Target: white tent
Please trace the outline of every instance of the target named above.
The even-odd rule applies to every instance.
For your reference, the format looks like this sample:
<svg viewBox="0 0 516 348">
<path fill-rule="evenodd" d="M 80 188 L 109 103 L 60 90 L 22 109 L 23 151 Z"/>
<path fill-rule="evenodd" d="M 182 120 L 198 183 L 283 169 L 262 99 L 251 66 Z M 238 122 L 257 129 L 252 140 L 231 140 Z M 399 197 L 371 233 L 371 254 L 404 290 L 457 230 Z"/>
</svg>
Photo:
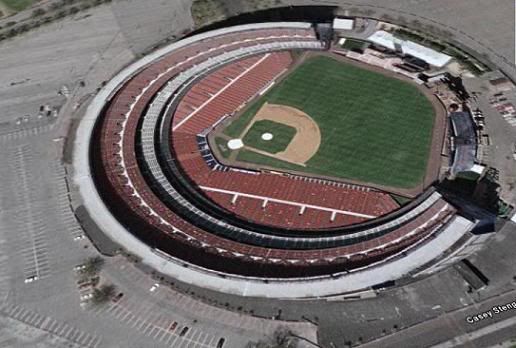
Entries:
<svg viewBox="0 0 516 348">
<path fill-rule="evenodd" d="M 396 45 L 401 48 L 402 52 L 425 61 L 429 64 L 436 67 L 444 67 L 452 58 L 452 57 L 429 48 L 410 41 L 401 39 L 396 37 L 390 33 L 383 31 L 378 31 L 368 37 L 368 40 L 374 43 L 392 50 L 395 50 Z"/>
</svg>

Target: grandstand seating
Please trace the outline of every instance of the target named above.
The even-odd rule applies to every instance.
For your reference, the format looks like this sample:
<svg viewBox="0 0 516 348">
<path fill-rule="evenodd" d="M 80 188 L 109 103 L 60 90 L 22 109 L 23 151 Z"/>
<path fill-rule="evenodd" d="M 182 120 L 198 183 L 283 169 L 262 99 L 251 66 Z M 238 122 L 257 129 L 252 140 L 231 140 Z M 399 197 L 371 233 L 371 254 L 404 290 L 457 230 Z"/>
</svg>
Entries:
<svg viewBox="0 0 516 348">
<path fill-rule="evenodd" d="M 258 175 L 239 170 L 213 171 L 209 164 L 214 159 L 198 150 L 206 145 L 198 135 L 251 98 L 289 66 L 291 59 L 289 54 L 280 50 L 298 47 L 314 49 L 321 46 L 311 29 L 263 29 L 218 36 L 175 51 L 145 68 L 127 82 L 112 98 L 97 131 L 100 143 L 95 174 L 106 189 L 104 198 L 131 210 L 117 217 L 126 224 L 140 223 L 128 228 L 141 238 L 157 231 L 164 235 L 158 239 L 164 251 L 181 254 L 187 260 L 198 264 L 209 263 L 212 259 L 199 254 L 183 252 L 179 245 L 187 245 L 205 254 L 236 262 L 217 262 L 211 266 L 222 270 L 233 265 L 256 265 L 252 267 L 235 266 L 230 272 L 257 275 L 275 271 L 263 269 L 262 264 L 292 269 L 288 276 L 307 275 L 306 268 L 320 266 L 313 273 L 321 273 L 337 267 L 354 268 L 397 254 L 416 241 L 432 234 L 457 212 L 435 192 L 404 214 L 370 228 L 343 234 L 311 237 L 265 235 L 230 226 L 222 221 L 207 217 L 223 231 L 211 231 L 200 228 L 163 202 L 147 177 L 151 175 L 180 204 L 193 214 L 206 215 L 178 193 L 161 171 L 155 148 L 155 130 L 164 108 L 177 91 L 190 82 L 200 80 L 184 96 L 173 114 L 170 144 L 178 162 L 190 179 L 200 186 L 244 193 L 249 197 L 235 197 L 223 193 L 206 190 L 206 195 L 230 211 L 256 222 L 284 227 L 317 229 L 337 225 L 353 224 L 363 221 L 363 217 L 338 213 L 308 207 L 301 212 L 298 204 L 316 206 L 378 217 L 397 208 L 397 204 L 386 194 L 357 186 L 353 187 L 322 180 L 306 180 L 301 177 L 263 173 Z M 250 195 L 258 195 L 280 201 L 292 201 L 298 205 L 270 202 L 266 204 Z M 220 67 L 216 72 L 203 76 L 215 67 Z M 230 85 L 237 75 L 243 78 Z M 235 59 L 236 63 L 226 64 Z"/>
<path fill-rule="evenodd" d="M 210 172 L 210 165 L 206 169 L 200 161 L 193 161 L 191 155 L 185 160 L 184 154 L 195 154 L 197 149 L 192 141 L 187 142 L 188 135 L 193 136 L 210 127 L 224 116 L 233 112 L 255 95 L 273 79 L 274 75 L 282 72 L 289 66 L 291 58 L 288 53 L 278 53 L 265 57 L 254 57 L 223 67 L 195 84 L 183 98 L 177 107 L 173 122 L 172 146 L 185 171 L 198 185 L 265 196 L 283 200 L 291 200 L 297 203 L 315 204 L 338 210 L 360 210 L 354 212 L 377 217 L 394 210 L 398 207 L 389 195 L 356 186 L 357 190 L 341 186 L 334 186 L 332 181 L 323 181 L 307 183 L 288 176 L 279 177 L 270 175 L 254 176 L 243 173 L 225 172 L 222 176 Z M 248 219 L 289 228 L 328 227 L 351 224 L 367 220 L 354 217 L 331 219 L 331 215 L 324 211 L 319 211 L 320 215 L 326 217 L 321 219 L 314 212 L 312 219 L 301 219 L 297 217 L 298 212 L 285 206 L 281 207 L 277 210 L 268 209 L 268 219 L 261 215 L 264 210 L 259 210 L 250 215 L 242 215 L 242 211 L 229 206 L 226 199 L 222 199 L 219 204 Z M 220 90 L 228 86 L 238 76 L 264 58 L 262 69 L 256 69 L 246 75 L 244 80 L 233 84 L 220 93 Z M 275 210 L 281 218 L 273 217 Z M 276 188 L 276 192 L 270 192 L 269 188 Z M 289 191 L 282 191 L 282 187 L 287 187 Z M 214 100 L 212 96 L 219 93 Z M 314 221 L 321 220 L 320 224 Z"/>
</svg>

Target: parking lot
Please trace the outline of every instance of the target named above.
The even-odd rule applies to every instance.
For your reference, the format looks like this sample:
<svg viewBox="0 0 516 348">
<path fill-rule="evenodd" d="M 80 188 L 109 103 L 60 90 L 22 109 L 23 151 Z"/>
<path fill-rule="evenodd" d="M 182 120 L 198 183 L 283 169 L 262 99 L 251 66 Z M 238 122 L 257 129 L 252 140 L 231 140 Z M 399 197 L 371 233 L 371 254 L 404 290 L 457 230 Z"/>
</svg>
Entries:
<svg viewBox="0 0 516 348">
<path fill-rule="evenodd" d="M 2 307 L 1 314 L 15 321 L 52 334 L 67 342 L 87 347 L 101 347 L 119 344 L 126 346 L 184 347 L 215 348 L 223 337 L 225 348 L 242 348 L 250 340 L 258 340 L 272 333 L 279 323 L 243 316 L 206 305 L 164 286 L 155 287 L 156 280 L 120 258 L 107 263 L 104 276 L 126 295 L 119 301 L 90 309 L 81 307 L 81 297 L 86 293 L 78 288 L 75 266 L 81 264 L 88 257 L 97 254 L 78 223 L 70 206 L 69 184 L 66 179 L 66 172 L 57 155 L 53 126 L 41 130 L 10 134 L 2 138 L 3 144 L 0 148 L 0 175 L 5 179 L 0 182 L 0 270 Z"/>
<path fill-rule="evenodd" d="M 98 347 L 101 342 L 101 340 L 99 336 L 82 331 L 64 322 L 60 322 L 50 317 L 42 315 L 18 305 L 6 305 L 0 309 L 0 313 L 34 327 L 53 334 L 66 340 L 80 345 L 84 347 L 93 348 Z"/>
<path fill-rule="evenodd" d="M 121 258 L 111 260 L 106 266 L 106 272 L 122 287 L 131 284 L 139 284 L 138 290 L 133 286 L 133 294 L 125 294 L 120 301 L 105 308 L 95 310 L 94 313 L 108 313 L 127 325 L 140 331 L 158 341 L 167 343 L 172 342 L 172 346 L 215 347 L 222 337 L 225 341 L 224 347 L 244 347 L 250 339 L 256 341 L 268 336 L 272 336 L 275 330 L 283 326 L 287 326 L 297 334 L 315 341 L 316 337 L 315 327 L 308 323 L 287 323 L 280 320 L 273 321 L 236 313 L 209 305 L 176 291 L 169 286 L 154 279 Z"/>
<path fill-rule="evenodd" d="M 47 255 L 48 249 L 45 233 L 46 225 L 46 219 L 45 214 L 40 205 L 43 202 L 33 199 L 37 194 L 32 185 L 37 174 L 28 170 L 33 164 L 33 154 L 30 146 L 25 144 L 13 147 L 2 157 L 3 171 L 10 173 L 3 176 L 2 188 L 2 197 L 10 197 L 3 201 L 5 208 L 9 213 L 8 218 L 14 225 L 9 231 L 15 239 L 13 243 L 16 247 L 16 251 L 23 257 L 22 270 L 23 279 L 27 283 L 46 277 L 50 274 Z"/>
<path fill-rule="evenodd" d="M 515 106 L 516 100 L 516 94 L 512 91 L 508 91 L 504 92 L 493 92 L 489 93 L 489 102 L 493 108 L 499 112 L 499 113 L 511 126 L 516 127 L 516 110 Z"/>
<path fill-rule="evenodd" d="M 82 308 L 73 267 L 83 262 L 86 257 L 97 255 L 71 211 L 66 176 L 55 139 L 65 120 L 82 117 L 76 110 L 103 82 L 145 50 L 172 35 L 178 35 L 193 25 L 188 12 L 190 0 L 164 2 L 160 0 L 144 3 L 138 0 L 129 0 L 95 8 L 81 14 L 80 18 L 65 19 L 0 44 L 0 96 L 0 266 L 0 345 L 17 346 L 23 341 L 29 347 L 40 345 L 50 347 L 80 346 L 87 347 L 216 347 L 221 338 L 225 338 L 224 348 L 243 348 L 249 340 L 256 341 L 270 335 L 285 322 L 252 317 L 237 311 L 239 307 L 256 310 L 255 314 L 270 317 L 282 309 L 282 319 L 307 317 L 309 321 L 318 321 L 323 345 L 342 347 L 346 342 L 380 336 L 438 315 L 448 309 L 471 305 L 482 296 L 493 296 L 514 286 L 505 284 L 513 275 L 511 255 L 512 234 L 503 235 L 479 262 L 493 282 L 485 294 L 467 294 L 462 279 L 452 272 L 446 272 L 428 280 L 386 293 L 384 297 L 361 302 L 331 303 L 304 302 L 287 304 L 277 301 L 233 298 L 196 290 L 196 295 L 217 299 L 220 307 L 226 302 L 235 312 L 211 306 L 163 284 L 151 291 L 157 281 L 122 258 L 107 262 L 103 273 L 124 295 L 118 302 L 91 309 Z M 495 5 L 481 0 L 455 1 L 389 0 L 379 6 L 377 1 L 349 0 L 345 6 L 374 10 L 376 15 L 387 14 L 442 27 L 480 52 L 487 52 L 505 64 L 514 62 L 514 34 L 513 6 L 510 0 L 497 0 Z M 487 164 L 499 165 L 504 173 L 515 173 L 512 153 L 515 139 L 512 117 L 506 120 L 483 95 L 478 102 L 486 117 L 486 128 L 503 135 L 492 144 Z M 290 325 L 298 333 L 313 339 L 316 331 L 307 321 Z M 505 187 L 514 182 L 515 177 L 500 177 Z M 508 101 L 516 105 L 515 95 L 504 95 Z M 63 110 L 57 117 L 46 109 Z M 324 1 L 304 1 L 313 5 Z M 338 5 L 338 0 L 323 3 Z M 487 21 L 491 25 L 478 25 Z"/>
<path fill-rule="evenodd" d="M 123 300 L 115 304 L 110 304 L 104 308 L 96 311 L 96 315 L 103 316 L 107 315 L 111 316 L 127 326 L 132 330 L 136 330 L 140 332 L 145 336 L 171 347 L 215 347 L 217 343 L 218 337 L 204 333 L 201 328 L 194 328 L 184 325 L 179 324 L 176 317 L 172 314 L 167 315 L 159 313 L 156 309 L 151 306 L 144 305 L 137 306 L 133 303 L 129 304 L 127 300 Z M 130 307 L 136 307 L 132 311 Z"/>
</svg>

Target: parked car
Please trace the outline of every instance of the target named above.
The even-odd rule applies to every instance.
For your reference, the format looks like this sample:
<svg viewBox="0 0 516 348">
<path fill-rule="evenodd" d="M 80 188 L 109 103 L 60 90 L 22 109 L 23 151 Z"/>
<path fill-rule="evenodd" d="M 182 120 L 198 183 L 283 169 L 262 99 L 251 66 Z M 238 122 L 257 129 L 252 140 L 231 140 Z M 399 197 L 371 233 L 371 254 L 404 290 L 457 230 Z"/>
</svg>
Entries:
<svg viewBox="0 0 516 348">
<path fill-rule="evenodd" d="M 124 296 L 124 293 L 121 293 L 117 294 L 113 299 L 112 297 L 112 302 L 116 303 L 117 302 Z"/>
<path fill-rule="evenodd" d="M 225 344 L 225 338 L 220 338 L 218 342 L 216 347 L 219 348 L 223 348 L 224 342 Z"/>
<path fill-rule="evenodd" d="M 188 333 L 189 328 L 185 326 L 181 331 L 179 335 L 181 337 L 185 335 L 186 335 L 187 331 Z"/>
<path fill-rule="evenodd" d="M 36 275 L 29 277 L 25 279 L 24 283 L 30 283 L 39 279 L 40 278 Z"/>
<path fill-rule="evenodd" d="M 79 272 L 83 271 L 86 267 L 86 265 L 82 264 L 80 265 L 78 265 L 74 267 L 74 271 Z"/>
</svg>

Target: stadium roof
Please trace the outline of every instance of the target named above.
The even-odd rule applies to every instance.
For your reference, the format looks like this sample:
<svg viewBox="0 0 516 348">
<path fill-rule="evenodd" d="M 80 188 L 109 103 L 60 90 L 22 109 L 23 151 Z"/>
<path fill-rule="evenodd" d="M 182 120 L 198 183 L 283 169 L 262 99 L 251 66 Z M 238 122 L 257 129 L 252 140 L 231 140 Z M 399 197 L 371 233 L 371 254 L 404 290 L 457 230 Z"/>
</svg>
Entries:
<svg viewBox="0 0 516 348">
<path fill-rule="evenodd" d="M 400 47 L 403 53 L 421 59 L 434 66 L 438 67 L 442 67 L 448 63 L 452 58 L 452 57 L 429 48 L 407 40 L 403 40 L 385 31 L 380 30 L 368 37 L 368 40 L 374 43 L 388 48 L 392 50 L 396 50 L 396 43 Z"/>
</svg>

